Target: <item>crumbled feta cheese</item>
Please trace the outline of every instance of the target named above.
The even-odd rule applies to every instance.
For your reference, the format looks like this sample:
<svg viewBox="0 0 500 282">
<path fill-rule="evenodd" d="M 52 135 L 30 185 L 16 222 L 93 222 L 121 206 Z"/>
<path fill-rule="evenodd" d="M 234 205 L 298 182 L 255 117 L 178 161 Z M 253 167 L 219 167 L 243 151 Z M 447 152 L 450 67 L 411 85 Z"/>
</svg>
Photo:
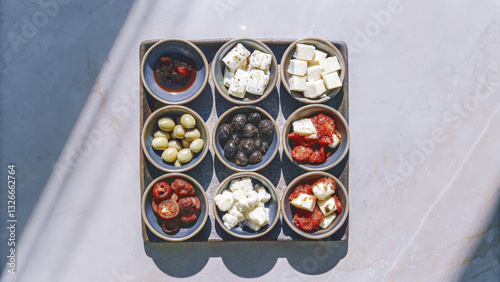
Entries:
<svg viewBox="0 0 500 282">
<path fill-rule="evenodd" d="M 237 68 L 246 61 L 246 59 L 250 54 L 250 52 L 240 43 L 239 43 L 231 50 L 230 50 L 222 60 L 231 71 L 236 71 Z"/>
<path fill-rule="evenodd" d="M 293 57 L 297 59 L 307 61 L 312 60 L 315 54 L 315 46 L 304 44 L 299 43 L 297 44 L 296 45 L 296 49 L 294 54 Z"/>
<path fill-rule="evenodd" d="M 323 77 L 323 81 L 327 89 L 332 89 L 343 86 L 342 85 L 342 83 L 340 80 L 340 76 L 339 78 L 338 72 L 332 72 L 332 73 L 324 75 Z"/>
<path fill-rule="evenodd" d="M 239 190 L 249 191 L 253 189 L 252 180 L 249 178 L 241 178 L 243 179 L 235 180 L 231 181 L 229 188 L 232 192 Z"/>
<path fill-rule="evenodd" d="M 258 187 L 254 190 L 258 193 L 259 201 L 260 203 L 264 203 L 268 202 L 271 198 L 271 196 L 266 190 L 264 187 L 260 186 L 261 187 Z"/>
<path fill-rule="evenodd" d="M 321 96 L 326 90 L 325 86 L 322 80 L 318 80 L 314 81 L 311 81 L 306 83 L 306 88 L 304 92 L 304 97 L 312 99 L 314 99 Z"/>
<path fill-rule="evenodd" d="M 232 215 L 228 213 L 227 213 L 222 217 L 225 226 L 229 229 L 231 229 L 235 227 L 239 222 L 237 218 Z"/>
<path fill-rule="evenodd" d="M 305 91 L 306 87 L 306 77 L 304 76 L 299 76 L 291 75 L 289 79 L 289 84 L 290 90 L 294 91 L 298 91 L 302 92 Z"/>
<path fill-rule="evenodd" d="M 263 226 L 269 223 L 269 209 L 267 208 L 259 207 L 255 207 L 246 214 L 246 219 L 260 226 Z"/>
<path fill-rule="evenodd" d="M 222 211 L 226 211 L 230 209 L 233 205 L 234 201 L 233 202 L 233 197 L 232 193 L 226 190 L 224 192 L 215 196 L 214 200 L 218 208 Z"/>
<path fill-rule="evenodd" d="M 253 222 L 248 220 L 244 220 L 246 221 L 243 221 L 243 224 L 251 229 L 255 231 L 257 231 L 262 227 L 256 223 Z"/>
<path fill-rule="evenodd" d="M 341 68 L 338 60 L 336 56 L 333 56 L 319 61 L 319 65 L 321 69 L 322 74 L 325 75 L 329 73 L 331 73 L 340 69 Z"/>
<path fill-rule="evenodd" d="M 257 69 L 253 69 L 249 72 L 250 74 L 250 78 L 247 85 L 246 92 L 248 92 L 257 95 L 262 95 L 267 86 L 269 80 L 269 76 L 265 74 L 263 70 Z"/>
<path fill-rule="evenodd" d="M 264 53 L 258 50 L 255 50 L 250 57 L 250 66 L 257 69 L 264 70 L 268 69 L 271 64 L 272 58 L 273 57 L 269 54 Z"/>
<path fill-rule="evenodd" d="M 233 205 L 228 211 L 228 213 L 237 218 L 239 222 L 245 220 L 245 215 L 235 206 L 237 205 Z"/>
<path fill-rule="evenodd" d="M 318 80 L 322 78 L 321 71 L 321 70 L 319 66 L 312 66 L 307 69 L 307 81 L 313 81 Z"/>
<path fill-rule="evenodd" d="M 289 64 L 288 71 L 288 73 L 294 75 L 303 76 L 306 74 L 307 70 L 307 62 L 305 61 L 292 59 Z"/>
</svg>

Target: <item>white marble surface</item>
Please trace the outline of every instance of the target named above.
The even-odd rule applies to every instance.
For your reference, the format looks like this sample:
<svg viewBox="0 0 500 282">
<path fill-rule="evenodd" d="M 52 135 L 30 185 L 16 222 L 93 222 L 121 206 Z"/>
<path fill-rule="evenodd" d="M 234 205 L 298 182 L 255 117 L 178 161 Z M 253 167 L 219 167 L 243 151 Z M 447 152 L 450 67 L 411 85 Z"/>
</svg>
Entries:
<svg viewBox="0 0 500 282">
<path fill-rule="evenodd" d="M 2 272 L 2 281 L 166 281 L 177 278 L 232 281 L 237 278 L 254 278 L 258 280 L 297 281 L 313 279 L 340 281 L 386 280 L 391 281 L 496 280 L 500 275 L 500 176 L 500 113 L 500 52 L 500 3 L 496 1 L 413 1 L 319 1 L 318 5 L 299 1 L 284 2 L 227 0 L 207 1 L 44 1 L 0 1 L 0 55 L 0 112 L 2 183 L 6 181 L 7 163 L 17 163 L 17 275 Z M 350 158 L 350 236 L 347 244 L 298 243 L 294 244 L 260 243 L 145 245 L 141 238 L 139 196 L 138 47 L 146 39 L 174 37 L 194 39 L 247 37 L 266 38 L 298 38 L 310 36 L 345 41 L 350 49 L 350 126 L 352 139 Z M 1 227 L 1 263 L 6 262 L 8 233 Z M 1 188 L 2 207 L 6 204 L 6 188 Z M 6 208 L 2 208 L 2 223 L 6 224 Z M 30 28 L 26 21 L 39 24 Z"/>
</svg>

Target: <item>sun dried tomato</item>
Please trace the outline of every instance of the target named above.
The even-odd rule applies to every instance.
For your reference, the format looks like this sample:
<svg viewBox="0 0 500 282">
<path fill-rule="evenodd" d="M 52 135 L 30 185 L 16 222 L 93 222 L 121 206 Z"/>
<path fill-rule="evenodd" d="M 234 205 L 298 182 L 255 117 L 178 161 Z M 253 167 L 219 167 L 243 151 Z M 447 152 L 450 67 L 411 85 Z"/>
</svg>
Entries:
<svg viewBox="0 0 500 282">
<path fill-rule="evenodd" d="M 310 155 L 313 153 L 313 149 L 309 147 L 303 146 L 295 146 L 291 152 L 292 157 L 297 161 L 303 161 L 308 159 L 309 155 Z"/>
<path fill-rule="evenodd" d="M 195 191 L 192 185 L 188 182 L 184 180 L 179 178 L 180 179 L 175 179 L 171 184 L 172 189 L 173 189 L 178 196 L 184 197 L 189 196 L 193 196 L 195 195 Z"/>
<path fill-rule="evenodd" d="M 164 220 L 163 220 L 161 225 L 164 232 L 168 234 L 173 234 L 179 230 L 180 224 L 179 219 L 178 217 L 170 219 Z"/>
<path fill-rule="evenodd" d="M 316 116 L 311 118 L 311 120 L 317 131 L 318 144 L 323 145 L 327 145 L 332 143 L 333 141 L 333 134 L 335 134 L 335 123 L 333 119 L 329 116 L 322 113 L 320 113 Z"/>
<path fill-rule="evenodd" d="M 195 212 L 190 213 L 186 214 L 185 214 L 181 216 L 181 221 L 186 223 L 194 221 L 196 221 L 198 217 L 197 216 Z"/>
<path fill-rule="evenodd" d="M 163 200 L 159 200 L 154 198 L 152 200 L 152 208 L 153 210 L 157 215 L 158 211 L 158 206 L 162 201 Z"/>
<path fill-rule="evenodd" d="M 300 145 L 308 147 L 312 147 L 317 144 L 317 140 L 315 139 L 307 138 L 307 136 L 293 132 L 289 134 L 288 133 L 288 138 L 290 138 L 292 140 L 293 144 L 293 146 L 298 146 Z"/>
<path fill-rule="evenodd" d="M 179 198 L 179 196 L 177 194 L 173 193 L 172 193 L 170 197 L 170 199 L 174 200 L 174 201 L 178 202 Z"/>
<path fill-rule="evenodd" d="M 178 203 L 181 213 L 182 214 L 186 214 L 195 212 L 199 211 L 201 207 L 201 203 L 199 199 L 196 197 L 187 197 L 179 200 Z"/>
<path fill-rule="evenodd" d="M 324 218 L 323 214 L 318 207 L 319 206 L 315 206 L 314 210 L 311 212 L 306 210 L 300 209 L 296 209 L 296 213 L 294 217 L 293 216 L 294 225 L 298 227 L 300 229 L 307 232 L 316 230 L 319 228 L 319 224 L 324 220 Z"/>
<path fill-rule="evenodd" d="M 291 192 L 289 196 L 289 200 L 291 201 L 299 196 L 299 194 L 304 193 L 302 194 L 314 195 L 312 190 L 312 186 L 308 184 L 304 183 L 302 183 Z"/>
<path fill-rule="evenodd" d="M 342 208 L 342 203 L 340 201 L 335 194 L 333 197 L 335 202 L 336 208 L 336 212 L 339 213 L 342 211 L 343 207 Z"/>
<path fill-rule="evenodd" d="M 321 164 L 325 162 L 326 160 L 324 150 L 324 146 L 320 146 L 312 153 L 311 153 L 307 159 L 308 162 L 314 164 Z"/>
</svg>

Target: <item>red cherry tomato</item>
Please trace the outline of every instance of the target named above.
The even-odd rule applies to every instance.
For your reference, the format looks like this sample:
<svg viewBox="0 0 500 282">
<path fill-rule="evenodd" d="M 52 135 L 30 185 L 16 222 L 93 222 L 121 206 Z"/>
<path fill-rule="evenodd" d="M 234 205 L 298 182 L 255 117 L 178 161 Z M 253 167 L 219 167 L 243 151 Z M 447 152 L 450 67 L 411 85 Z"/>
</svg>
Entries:
<svg viewBox="0 0 500 282">
<path fill-rule="evenodd" d="M 179 218 L 175 217 L 175 218 L 164 220 L 162 222 L 162 229 L 165 233 L 169 234 L 173 234 L 179 230 L 180 224 Z"/>
<path fill-rule="evenodd" d="M 171 199 L 177 202 L 179 201 L 179 197 L 176 193 L 172 193 L 170 199 Z"/>
<path fill-rule="evenodd" d="M 170 195 L 172 191 L 172 189 L 168 183 L 164 182 L 159 182 L 154 186 L 153 191 L 153 197 L 157 199 L 162 200 L 167 199 Z"/>
<path fill-rule="evenodd" d="M 161 202 L 158 206 L 158 215 L 163 218 L 166 219 L 170 219 L 174 218 L 178 216 L 180 211 L 179 206 L 176 201 L 169 199 Z"/>
<path fill-rule="evenodd" d="M 160 202 L 161 204 L 161 200 L 158 200 L 153 198 L 152 201 L 152 208 L 153 210 L 157 215 L 158 211 L 158 206 Z"/>
</svg>

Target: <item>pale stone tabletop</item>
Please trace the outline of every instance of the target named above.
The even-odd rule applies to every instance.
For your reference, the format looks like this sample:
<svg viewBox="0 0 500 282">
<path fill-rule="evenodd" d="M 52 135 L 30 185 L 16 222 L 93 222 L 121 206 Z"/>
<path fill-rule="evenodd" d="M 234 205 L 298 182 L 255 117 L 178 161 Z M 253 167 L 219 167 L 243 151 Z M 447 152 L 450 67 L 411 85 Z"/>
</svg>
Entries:
<svg viewBox="0 0 500 282">
<path fill-rule="evenodd" d="M 322 1 L 316 4 L 304 1 L 253 1 L 231 0 L 199 1 L 123 1 L 29 0 L 0 2 L 0 135 L 1 200 L 0 253 L 3 281 L 170 281 L 174 279 L 225 281 L 252 279 L 263 281 L 416 281 L 497 281 L 500 276 L 500 113 L 500 3 L 496 1 L 473 2 L 469 1 Z M 250 37 L 297 39 L 312 36 L 346 43 L 349 50 L 349 120 L 351 135 L 349 162 L 349 238 L 347 242 L 237 242 L 162 244 L 144 243 L 141 235 L 139 189 L 139 46 L 143 40 L 165 38 L 206 39 Z M 9 220 L 8 186 L 9 164 L 15 164 L 15 222 Z M 206 117 L 218 108 L 215 96 Z M 15 261 L 15 274 L 8 273 L 12 269 L 9 261 Z M 208 162 L 214 162 L 214 154 L 207 154 Z M 277 181 L 289 182 L 282 173 Z M 9 257 L 14 246 L 15 260 Z"/>
</svg>

